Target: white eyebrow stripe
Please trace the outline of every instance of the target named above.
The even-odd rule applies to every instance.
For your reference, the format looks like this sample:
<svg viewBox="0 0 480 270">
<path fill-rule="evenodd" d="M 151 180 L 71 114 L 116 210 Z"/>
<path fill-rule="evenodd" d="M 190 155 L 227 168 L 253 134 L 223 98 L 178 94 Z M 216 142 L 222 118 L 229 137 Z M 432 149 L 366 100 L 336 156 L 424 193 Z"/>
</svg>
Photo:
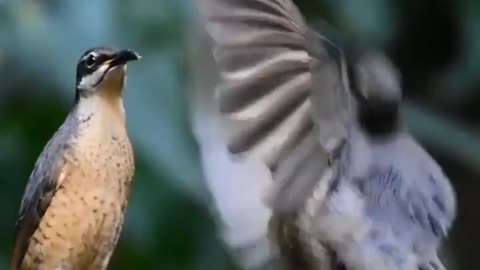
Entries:
<svg viewBox="0 0 480 270">
<path fill-rule="evenodd" d="M 94 51 L 93 51 L 89 53 L 84 56 L 83 56 L 81 60 L 83 60 L 87 59 L 87 57 L 91 56 L 98 57 L 98 53 L 97 53 Z"/>
</svg>

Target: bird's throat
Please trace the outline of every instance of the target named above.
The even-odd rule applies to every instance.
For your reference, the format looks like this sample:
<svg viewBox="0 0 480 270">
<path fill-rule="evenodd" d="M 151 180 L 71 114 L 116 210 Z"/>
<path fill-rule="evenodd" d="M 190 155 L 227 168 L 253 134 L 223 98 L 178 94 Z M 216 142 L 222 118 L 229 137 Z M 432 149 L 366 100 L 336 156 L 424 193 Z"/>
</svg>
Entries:
<svg viewBox="0 0 480 270">
<path fill-rule="evenodd" d="M 109 126 L 113 124 L 120 125 L 124 127 L 125 123 L 125 111 L 123 103 L 123 99 L 121 95 L 110 92 L 100 92 L 87 98 L 81 99 L 78 103 L 75 110 L 75 114 L 77 118 L 80 122 L 93 121 L 98 122 L 102 125 Z"/>
<path fill-rule="evenodd" d="M 359 109 L 358 116 L 361 127 L 366 131 L 369 135 L 377 137 L 383 137 L 388 136 L 395 133 L 401 126 L 400 108 L 398 104 L 379 103 L 377 104 L 371 103 L 373 104 L 361 104 Z"/>
</svg>

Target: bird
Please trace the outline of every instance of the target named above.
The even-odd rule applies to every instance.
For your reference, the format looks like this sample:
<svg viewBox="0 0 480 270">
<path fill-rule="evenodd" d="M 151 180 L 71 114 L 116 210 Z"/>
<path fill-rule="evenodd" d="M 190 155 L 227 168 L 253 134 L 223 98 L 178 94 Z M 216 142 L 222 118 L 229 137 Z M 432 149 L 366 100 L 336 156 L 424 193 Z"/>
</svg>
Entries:
<svg viewBox="0 0 480 270">
<path fill-rule="evenodd" d="M 381 50 L 362 46 L 339 46 L 307 23 L 300 11 L 291 0 L 255 0 L 247 1 L 197 0 L 197 7 L 211 51 L 211 57 L 218 74 L 198 75 L 199 80 L 211 76 L 210 83 L 199 83 L 191 100 L 194 135 L 198 143 L 206 182 L 222 225 L 222 235 L 242 267 L 247 269 L 358 270 L 424 270 L 445 269 L 437 254 L 442 241 L 446 239 L 456 216 L 456 193 L 443 169 L 411 135 L 402 117 L 403 99 L 400 73 L 392 62 Z M 213 71 L 200 69 L 199 73 Z"/>
<path fill-rule="evenodd" d="M 96 47 L 87 50 L 79 59 L 76 71 L 76 87 L 74 103 L 64 122 L 48 142 L 39 156 L 30 175 L 21 203 L 18 220 L 15 228 L 15 238 L 11 263 L 11 270 L 82 269 L 106 269 L 113 251 L 117 243 L 123 225 L 134 174 L 134 154 L 126 128 L 126 115 L 123 103 L 123 93 L 126 80 L 127 62 L 140 59 L 140 55 L 132 50 L 103 47 Z"/>
</svg>

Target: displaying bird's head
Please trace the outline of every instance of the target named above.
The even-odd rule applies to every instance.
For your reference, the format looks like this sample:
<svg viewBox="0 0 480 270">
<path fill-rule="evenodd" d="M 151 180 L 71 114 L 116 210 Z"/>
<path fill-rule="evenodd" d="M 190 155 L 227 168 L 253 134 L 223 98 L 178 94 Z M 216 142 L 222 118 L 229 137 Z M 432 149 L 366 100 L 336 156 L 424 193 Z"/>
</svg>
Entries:
<svg viewBox="0 0 480 270">
<path fill-rule="evenodd" d="M 116 95 L 121 95 L 126 79 L 126 66 L 127 62 L 140 59 L 140 55 L 134 51 L 128 50 L 123 50 L 105 47 L 96 47 L 88 50 L 81 56 L 77 65 L 76 84 L 76 102 L 81 98 L 85 98 L 95 94 Z"/>
<path fill-rule="evenodd" d="M 381 102 L 397 104 L 401 102 L 401 95 L 400 77 L 392 62 L 384 55 L 378 52 L 368 52 L 355 59 L 355 63 L 351 66 L 352 86 L 352 90 L 359 100 L 364 102 L 371 103 Z"/>
<path fill-rule="evenodd" d="M 359 120 L 367 131 L 374 135 L 389 135 L 401 126 L 400 111 L 400 107 L 402 99 L 402 94 L 399 73 L 391 61 L 386 56 L 379 52 L 369 52 L 363 54 L 355 59 L 349 67 L 350 87 L 359 104 L 359 113 L 358 111 Z"/>
</svg>

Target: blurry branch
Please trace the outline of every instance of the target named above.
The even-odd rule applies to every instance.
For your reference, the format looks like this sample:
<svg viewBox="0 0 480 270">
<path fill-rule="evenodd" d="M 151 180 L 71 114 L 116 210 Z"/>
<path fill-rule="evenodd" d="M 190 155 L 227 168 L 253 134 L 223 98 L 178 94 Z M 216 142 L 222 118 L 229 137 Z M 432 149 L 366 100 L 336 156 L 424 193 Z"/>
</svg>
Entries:
<svg viewBox="0 0 480 270">
<path fill-rule="evenodd" d="M 460 106 L 474 96 L 476 91 L 478 91 L 478 71 L 480 67 L 480 62 L 477 60 L 480 59 L 480 40 L 479 36 L 480 22 L 480 5 L 474 6 L 476 1 L 465 2 L 461 3 L 463 9 L 461 18 L 463 25 L 463 39 L 461 45 L 459 58 L 455 64 L 451 66 L 448 71 L 447 75 L 438 80 L 438 84 L 431 89 L 437 93 L 430 93 L 433 96 L 440 94 L 443 101 L 447 102 L 451 104 Z"/>
<path fill-rule="evenodd" d="M 423 107 L 410 102 L 405 105 L 405 114 L 407 122 L 413 132 L 418 139 L 426 144 L 435 148 L 441 153 L 446 155 L 450 158 L 455 158 L 458 164 L 464 164 L 475 173 L 480 173 L 480 135 L 468 129 L 455 121 L 448 119 L 445 115 L 441 115 L 428 110 Z"/>
</svg>

